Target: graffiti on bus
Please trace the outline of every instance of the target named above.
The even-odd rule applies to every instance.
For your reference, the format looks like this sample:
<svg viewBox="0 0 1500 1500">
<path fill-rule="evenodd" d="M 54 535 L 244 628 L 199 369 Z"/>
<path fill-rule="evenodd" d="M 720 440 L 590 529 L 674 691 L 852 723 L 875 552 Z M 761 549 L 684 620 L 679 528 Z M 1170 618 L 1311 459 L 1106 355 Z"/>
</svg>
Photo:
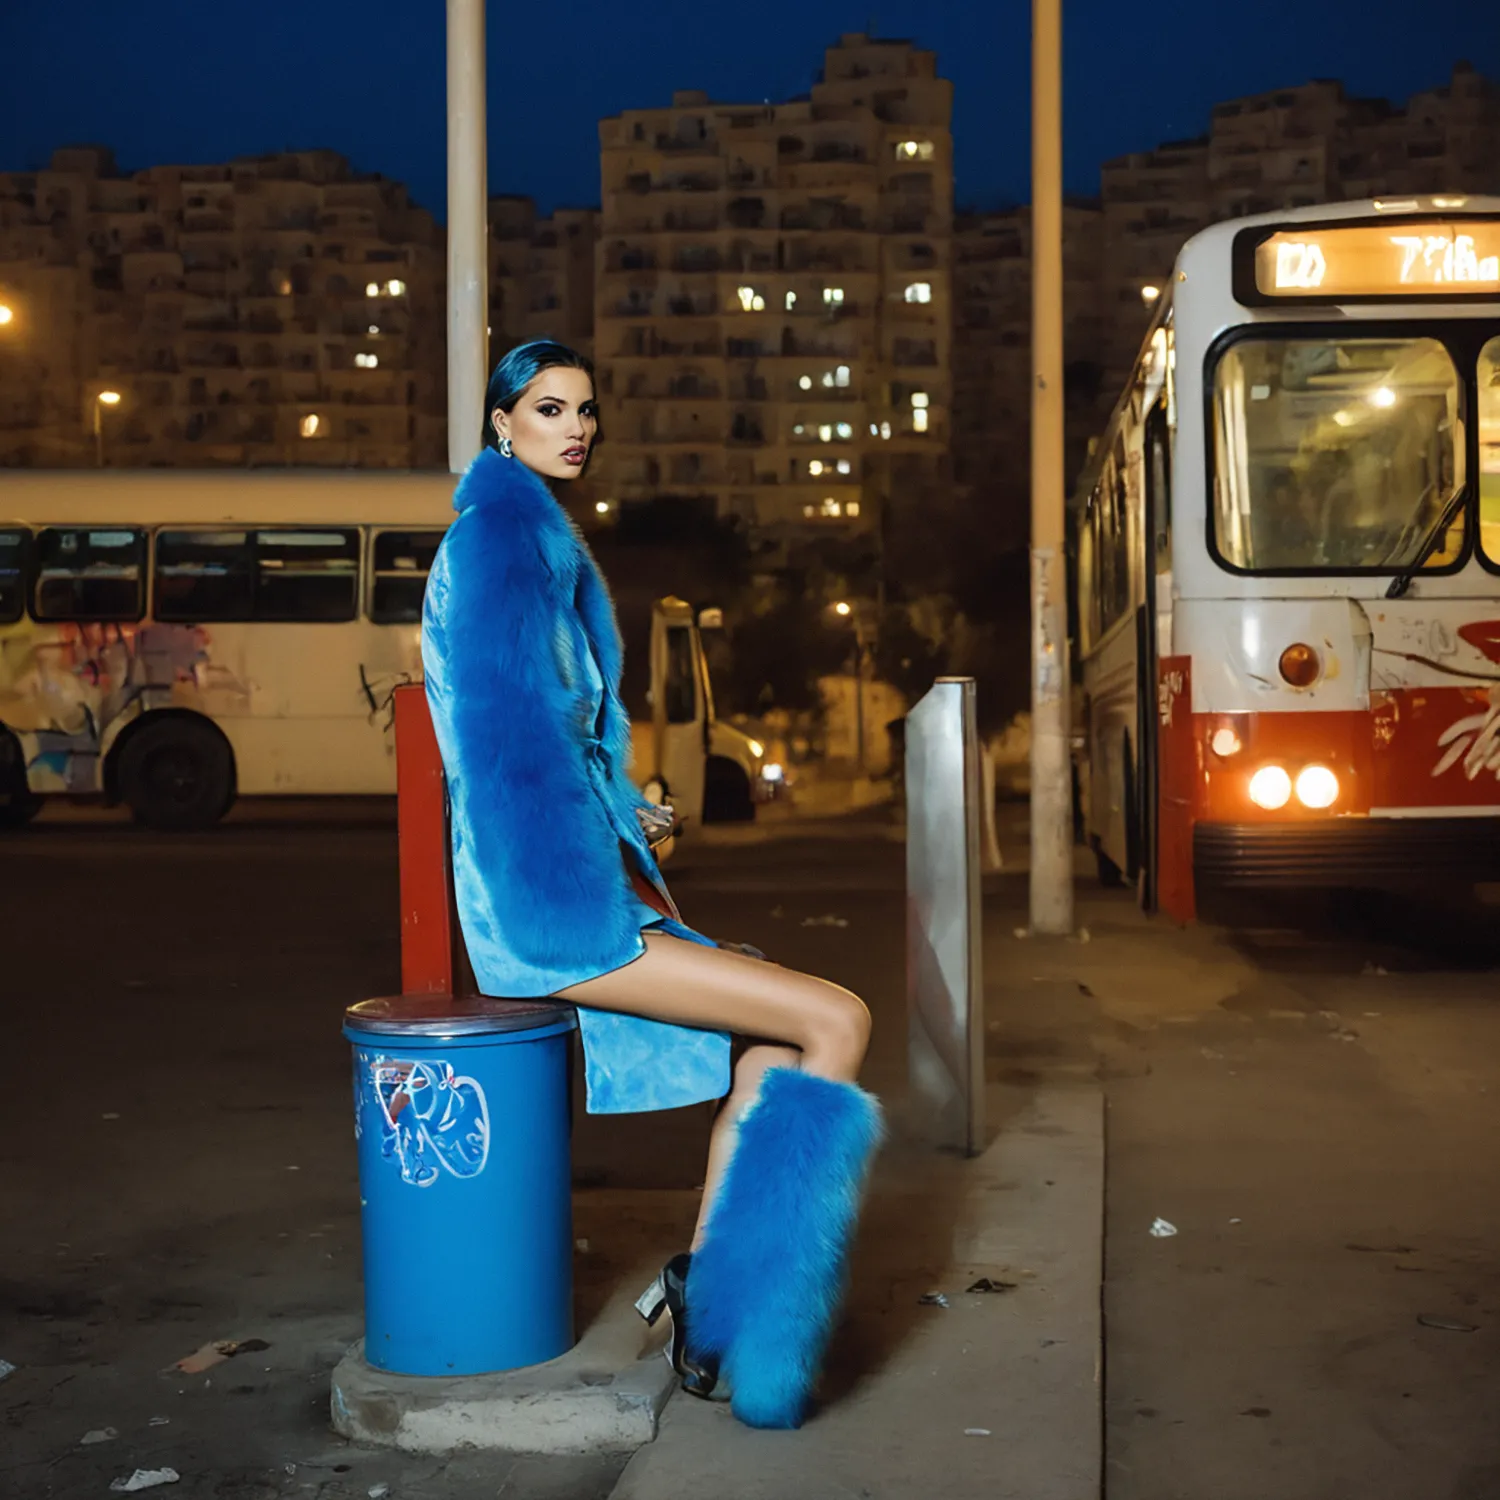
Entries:
<svg viewBox="0 0 1500 1500">
<path fill-rule="evenodd" d="M 99 790 L 100 755 L 122 723 L 151 708 L 180 707 L 209 712 L 210 702 L 245 701 L 248 691 L 232 674 L 211 662 L 211 638 L 203 627 L 181 624 L 61 623 L 35 626 L 0 636 L 0 721 L 19 739 L 34 791 L 85 792 Z"/>
</svg>

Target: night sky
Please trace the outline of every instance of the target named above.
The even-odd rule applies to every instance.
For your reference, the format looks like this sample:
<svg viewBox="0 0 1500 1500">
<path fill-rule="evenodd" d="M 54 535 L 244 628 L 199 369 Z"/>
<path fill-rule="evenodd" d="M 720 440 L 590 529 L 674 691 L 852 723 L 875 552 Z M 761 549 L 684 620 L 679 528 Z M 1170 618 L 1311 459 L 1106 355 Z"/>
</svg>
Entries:
<svg viewBox="0 0 1500 1500">
<path fill-rule="evenodd" d="M 88 141 L 112 145 L 125 170 L 167 162 L 214 162 L 289 146 L 335 148 L 363 169 L 404 180 L 416 199 L 442 216 L 444 185 L 444 26 L 441 0 L 258 0 L 244 7 L 200 0 L 0 0 L 0 170 L 40 166 L 55 145 Z M 531 194 L 545 207 L 598 202 L 597 119 L 625 108 L 668 104 L 673 89 L 697 87 L 728 103 L 784 98 L 809 89 L 825 47 L 846 30 L 909 38 L 938 52 L 940 71 L 955 83 L 956 194 L 960 203 L 990 206 L 1027 197 L 1028 5 L 1024 0 L 927 0 L 923 3 L 817 0 L 662 0 L 646 5 L 568 1 L 489 7 L 490 191 Z M 1173 7 L 1072 0 L 1065 5 L 1067 186 L 1074 193 L 1096 192 L 1098 163 L 1111 156 L 1205 131 L 1213 102 L 1321 77 L 1341 77 L 1353 92 L 1397 98 L 1443 83 L 1460 57 L 1500 80 L 1500 29 L 1490 4 L 1436 5 L 1386 0 L 1259 0 L 1256 4 Z"/>
</svg>

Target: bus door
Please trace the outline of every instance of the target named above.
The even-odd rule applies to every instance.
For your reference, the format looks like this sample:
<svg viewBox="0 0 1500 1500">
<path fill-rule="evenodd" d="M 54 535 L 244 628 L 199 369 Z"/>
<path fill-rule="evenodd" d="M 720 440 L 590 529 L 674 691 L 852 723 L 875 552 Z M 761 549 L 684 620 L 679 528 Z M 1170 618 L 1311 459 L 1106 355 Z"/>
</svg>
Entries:
<svg viewBox="0 0 1500 1500">
<path fill-rule="evenodd" d="M 705 788 L 707 705 L 701 651 L 690 605 L 676 600 L 663 600 L 653 611 L 651 641 L 653 741 L 655 773 L 665 782 L 667 797 L 684 823 L 696 824 L 702 821 Z"/>
</svg>

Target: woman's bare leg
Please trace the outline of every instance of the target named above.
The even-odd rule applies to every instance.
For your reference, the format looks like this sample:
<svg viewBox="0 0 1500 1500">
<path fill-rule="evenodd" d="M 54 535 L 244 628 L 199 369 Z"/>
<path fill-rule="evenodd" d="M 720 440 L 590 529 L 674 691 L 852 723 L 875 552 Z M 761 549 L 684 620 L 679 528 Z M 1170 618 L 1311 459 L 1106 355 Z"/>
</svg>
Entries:
<svg viewBox="0 0 1500 1500">
<path fill-rule="evenodd" d="M 741 1115 L 758 1093 L 762 1076 L 768 1068 L 781 1066 L 795 1068 L 801 1066 L 801 1054 L 794 1049 L 767 1045 L 755 1045 L 745 1051 L 735 1066 L 732 1092 L 724 1100 L 716 1116 L 710 1139 L 702 1198 L 691 1249 L 697 1250 L 702 1240 L 711 1208 L 734 1150 Z"/>
<path fill-rule="evenodd" d="M 697 1249 L 735 1143 L 740 1115 L 757 1093 L 763 1073 L 772 1066 L 792 1066 L 840 1082 L 853 1082 L 863 1060 L 871 1029 L 868 1011 L 856 996 L 835 984 L 750 957 L 661 934 L 647 933 L 645 954 L 626 967 L 561 991 L 559 998 L 599 1009 L 618 1011 L 685 1025 L 725 1030 L 785 1045 L 752 1045 L 736 1064 L 733 1087 L 717 1115 L 710 1141 L 703 1194 L 692 1245 Z"/>
<path fill-rule="evenodd" d="M 843 1083 L 855 1080 L 868 1044 L 871 1018 L 861 1000 L 838 985 L 747 956 L 658 933 L 645 935 L 646 953 L 625 967 L 559 992 L 559 998 L 594 1008 L 622 1012 L 690 1026 L 728 1031 L 797 1048 L 803 1070 Z"/>
</svg>

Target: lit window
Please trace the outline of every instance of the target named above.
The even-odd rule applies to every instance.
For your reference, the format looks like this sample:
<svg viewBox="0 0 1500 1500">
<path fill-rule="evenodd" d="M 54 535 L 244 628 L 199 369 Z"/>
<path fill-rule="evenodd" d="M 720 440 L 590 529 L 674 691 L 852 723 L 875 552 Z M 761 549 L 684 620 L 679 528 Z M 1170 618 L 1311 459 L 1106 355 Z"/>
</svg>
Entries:
<svg viewBox="0 0 1500 1500">
<path fill-rule="evenodd" d="M 284 296 L 288 296 L 292 294 L 292 285 L 290 279 L 282 278 L 278 284 L 277 290 L 279 295 Z"/>
<path fill-rule="evenodd" d="M 880 430 L 878 424 L 874 423 L 870 423 L 870 432 L 871 436 L 878 436 Z"/>
<path fill-rule="evenodd" d="M 376 282 L 367 283 L 366 292 L 366 297 L 373 298 L 380 296 L 380 287 Z"/>
<path fill-rule="evenodd" d="M 851 462 L 846 459 L 842 459 L 837 462 L 837 472 L 842 475 L 847 475 L 851 473 L 852 467 Z"/>
<path fill-rule="evenodd" d="M 927 408 L 931 402 L 928 393 L 920 391 L 911 393 L 911 404 L 914 409 L 920 409 Z"/>
<path fill-rule="evenodd" d="M 813 383 L 811 375 L 804 375 L 800 377 L 798 384 L 802 390 L 811 390 Z"/>
<path fill-rule="evenodd" d="M 831 424 L 824 424 L 819 426 L 818 431 L 819 439 L 824 442 L 828 442 L 832 440 L 833 434 L 833 428 Z"/>
<path fill-rule="evenodd" d="M 809 518 L 813 518 L 816 513 L 815 507 L 810 503 L 804 505 L 803 510 L 804 517 Z"/>
<path fill-rule="evenodd" d="M 835 384 L 835 377 L 833 371 L 828 371 L 823 374 L 822 379 L 822 385 L 826 388 L 833 388 Z"/>
<path fill-rule="evenodd" d="M 930 303 L 932 296 L 931 284 L 927 282 L 916 282 L 908 285 L 905 289 L 905 302 L 910 303 Z"/>
<path fill-rule="evenodd" d="M 804 424 L 798 424 L 794 425 L 792 431 L 794 435 L 802 436 L 806 431 Z"/>
<path fill-rule="evenodd" d="M 765 307 L 764 296 L 749 286 L 740 286 L 737 290 L 737 296 L 743 311 L 762 311 Z"/>
<path fill-rule="evenodd" d="M 852 438 L 853 432 L 852 425 L 847 422 L 842 422 L 837 425 L 836 431 L 838 438 L 842 440 L 848 440 Z"/>
<path fill-rule="evenodd" d="M 820 513 L 826 517 L 838 517 L 842 512 L 842 508 L 839 502 L 833 497 L 825 497 L 820 508 Z"/>
<path fill-rule="evenodd" d="M 845 504 L 845 514 L 850 518 L 858 517 L 860 513 L 860 501 L 852 500 Z"/>
<path fill-rule="evenodd" d="M 895 151 L 897 159 L 902 161 L 921 160 L 930 160 L 934 154 L 934 144 L 930 141 L 907 140 L 896 144 Z"/>
<path fill-rule="evenodd" d="M 836 368 L 835 375 L 835 385 L 841 388 L 846 388 L 850 385 L 851 371 L 849 366 L 841 365 Z"/>
<path fill-rule="evenodd" d="M 913 427 L 916 432 L 922 433 L 928 430 L 929 411 L 925 408 L 916 408 L 913 413 Z"/>
<path fill-rule="evenodd" d="M 889 440 L 892 433 L 891 425 L 889 421 L 885 421 L 880 424 L 880 437 L 884 440 Z"/>
<path fill-rule="evenodd" d="M 376 354 L 360 352 L 353 357 L 355 365 L 362 368 L 372 369 L 378 367 L 379 359 Z"/>
<path fill-rule="evenodd" d="M 404 295 L 407 289 L 404 281 L 399 279 L 393 279 L 387 284 L 387 294 L 393 297 L 400 297 Z"/>
<path fill-rule="evenodd" d="M 612 507 L 611 502 L 607 500 L 601 500 L 596 502 L 595 509 L 597 514 L 602 515 L 608 514 Z"/>
<path fill-rule="evenodd" d="M 300 433 L 303 438 L 313 438 L 319 436 L 322 425 L 320 415 L 310 412 L 302 417 L 299 426 Z"/>
<path fill-rule="evenodd" d="M 368 325 L 367 332 L 371 335 L 378 335 L 380 331 L 379 325 L 373 323 Z"/>
<path fill-rule="evenodd" d="M 785 295 L 785 308 L 788 312 L 795 309 L 797 298 L 797 294 L 793 291 L 788 291 Z"/>
<path fill-rule="evenodd" d="M 826 306 L 837 306 L 843 303 L 845 294 L 843 289 L 838 287 L 825 287 L 823 291 L 823 299 Z"/>
<path fill-rule="evenodd" d="M 824 472 L 825 465 L 820 460 L 813 460 L 808 463 L 808 471 L 810 475 L 816 477 L 820 475 Z"/>
</svg>

